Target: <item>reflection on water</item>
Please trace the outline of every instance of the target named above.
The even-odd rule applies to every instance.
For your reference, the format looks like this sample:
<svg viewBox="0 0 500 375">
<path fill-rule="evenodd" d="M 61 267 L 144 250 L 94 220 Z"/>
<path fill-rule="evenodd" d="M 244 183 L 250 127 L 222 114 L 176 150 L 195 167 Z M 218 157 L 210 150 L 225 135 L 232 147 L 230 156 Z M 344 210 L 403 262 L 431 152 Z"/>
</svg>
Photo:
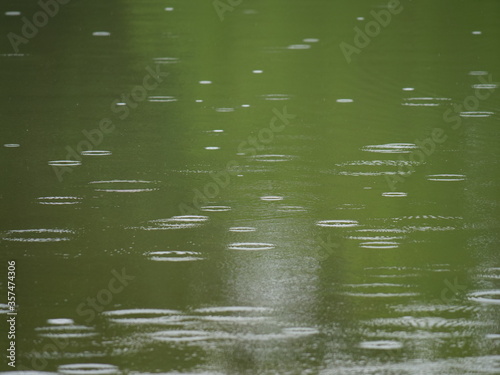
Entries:
<svg viewBox="0 0 500 375">
<path fill-rule="evenodd" d="M 500 310 L 499 206 L 498 69 L 499 2 L 401 2 L 401 14 L 391 19 L 391 4 L 365 1 L 264 3 L 151 1 L 63 2 L 43 27 L 42 4 L 22 2 L 0 12 L 0 28 L 6 37 L 0 41 L 2 172 L 0 243 L 2 264 L 15 258 L 17 303 L 16 368 L 5 365 L 0 369 L 8 374 L 112 375 L 117 374 L 500 374 Z M 352 42 L 352 61 L 347 61 L 339 45 Z M 0 302 L 0 315 L 7 317 L 10 305 Z M 7 296 L 7 278 L 2 276 L 0 290 Z"/>
</svg>

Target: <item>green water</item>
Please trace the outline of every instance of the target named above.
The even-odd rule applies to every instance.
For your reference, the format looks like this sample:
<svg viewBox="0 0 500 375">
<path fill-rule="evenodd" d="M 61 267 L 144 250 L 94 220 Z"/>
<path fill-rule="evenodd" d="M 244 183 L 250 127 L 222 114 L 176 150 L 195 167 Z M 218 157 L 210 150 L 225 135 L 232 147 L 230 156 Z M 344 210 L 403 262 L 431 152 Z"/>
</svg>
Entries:
<svg viewBox="0 0 500 375">
<path fill-rule="evenodd" d="M 6 1 L 0 5 L 0 154 L 1 179 L 0 278 L 3 353 L 8 353 L 8 261 L 15 260 L 15 368 L 3 354 L 1 371 L 56 372 L 69 375 L 97 375 L 123 373 L 286 374 L 500 374 L 499 137 L 498 123 L 499 3 L 495 1 L 249 1 L 193 1 L 73 1 L 50 8 L 54 15 L 45 19 L 37 2 Z M 23 17 L 40 25 L 30 34 Z"/>
</svg>

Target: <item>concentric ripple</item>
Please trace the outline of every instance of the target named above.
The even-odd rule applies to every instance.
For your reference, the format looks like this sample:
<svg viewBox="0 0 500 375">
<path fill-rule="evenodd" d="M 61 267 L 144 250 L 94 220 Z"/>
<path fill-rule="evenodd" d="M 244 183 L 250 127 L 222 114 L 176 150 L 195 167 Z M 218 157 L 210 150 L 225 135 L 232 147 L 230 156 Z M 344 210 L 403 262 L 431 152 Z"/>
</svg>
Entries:
<svg viewBox="0 0 500 375">
<path fill-rule="evenodd" d="M 181 216 L 174 216 L 170 218 L 164 219 L 160 219 L 152 220 L 148 221 L 149 226 L 140 227 L 139 229 L 151 231 L 152 230 L 171 230 L 182 229 L 195 228 L 200 226 L 208 220 L 208 216 L 194 215 L 183 215 Z"/>
<path fill-rule="evenodd" d="M 113 323 L 133 326 L 138 325 L 174 325 L 179 324 L 185 318 L 182 312 L 177 310 L 161 309 L 126 309 L 120 310 L 106 311 L 102 313 L 108 320 Z"/>
<path fill-rule="evenodd" d="M 149 192 L 154 191 L 158 189 L 151 186 L 155 183 L 154 181 L 134 180 L 108 180 L 104 181 L 92 181 L 88 183 L 92 185 L 96 185 L 98 186 L 93 190 L 97 192 L 118 193 L 134 193 Z"/>
<path fill-rule="evenodd" d="M 377 341 L 366 341 L 359 343 L 359 347 L 364 349 L 383 350 L 392 350 L 399 349 L 403 347 L 403 343 L 396 341 L 384 340 L 381 340 Z"/>
<path fill-rule="evenodd" d="M 339 228 L 354 227 L 359 226 L 359 225 L 358 221 L 354 220 L 324 220 L 316 222 L 316 225 L 322 227 L 332 227 Z"/>
<path fill-rule="evenodd" d="M 228 244 L 228 249 L 233 250 L 255 251 L 259 251 L 270 250 L 275 248 L 275 245 L 269 243 L 251 242 L 239 242 L 237 243 L 233 243 L 229 245 Z"/>
<path fill-rule="evenodd" d="M 487 290 L 485 291 L 481 291 L 473 292 L 469 294 L 469 299 L 472 301 L 481 303 L 486 304 L 493 304 L 500 305 L 500 290 Z"/>
<path fill-rule="evenodd" d="M 82 199 L 82 198 L 78 197 L 66 196 L 48 196 L 46 197 L 41 197 L 37 198 L 38 204 L 43 205 L 71 205 L 80 204 Z"/>
<path fill-rule="evenodd" d="M 180 262 L 186 262 L 202 260 L 201 253 L 197 252 L 187 251 L 153 251 L 155 252 L 150 252 L 146 254 L 150 260 L 155 261 Z"/>
<path fill-rule="evenodd" d="M 436 174 L 434 175 L 429 175 L 427 176 L 427 180 L 431 181 L 452 182 L 459 181 L 463 181 L 466 179 L 465 175 L 459 174 Z"/>
<path fill-rule="evenodd" d="M 118 374 L 119 370 L 117 366 L 112 365 L 108 364 L 88 363 L 84 363 L 80 364 L 68 364 L 62 365 L 58 367 L 58 372 L 62 374 L 69 375 L 105 375 Z"/>
<path fill-rule="evenodd" d="M 415 144 L 411 143 L 388 143 L 390 144 L 372 145 L 368 145 L 361 148 L 361 150 L 366 152 L 381 153 L 409 153 L 413 150 L 419 148 Z"/>
<path fill-rule="evenodd" d="M 11 230 L 7 231 L 5 236 L 1 238 L 6 241 L 17 242 L 55 242 L 68 241 L 73 238 L 67 235 L 75 235 L 75 231 L 67 229 L 24 229 L 20 230 Z M 54 235 L 65 235 L 67 236 L 52 236 Z"/>
</svg>

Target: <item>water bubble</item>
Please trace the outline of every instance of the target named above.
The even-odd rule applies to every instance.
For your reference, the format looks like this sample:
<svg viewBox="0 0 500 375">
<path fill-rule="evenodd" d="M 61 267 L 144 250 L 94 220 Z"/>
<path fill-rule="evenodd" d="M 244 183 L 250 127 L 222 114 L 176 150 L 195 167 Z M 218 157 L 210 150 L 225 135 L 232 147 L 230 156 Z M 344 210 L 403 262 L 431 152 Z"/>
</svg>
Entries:
<svg viewBox="0 0 500 375">
<path fill-rule="evenodd" d="M 19 11 L 6 11 L 4 14 L 7 16 L 20 16 L 21 14 L 21 12 Z"/>
<path fill-rule="evenodd" d="M 353 99 L 337 99 L 336 102 L 339 103 L 352 103 L 353 101 Z"/>
<path fill-rule="evenodd" d="M 212 81 L 207 80 L 206 80 L 199 81 L 199 84 L 208 85 L 208 84 L 212 84 Z"/>
<path fill-rule="evenodd" d="M 20 147 L 20 144 L 10 143 L 12 144 L 4 144 L 3 146 L 7 148 L 16 148 Z"/>
</svg>

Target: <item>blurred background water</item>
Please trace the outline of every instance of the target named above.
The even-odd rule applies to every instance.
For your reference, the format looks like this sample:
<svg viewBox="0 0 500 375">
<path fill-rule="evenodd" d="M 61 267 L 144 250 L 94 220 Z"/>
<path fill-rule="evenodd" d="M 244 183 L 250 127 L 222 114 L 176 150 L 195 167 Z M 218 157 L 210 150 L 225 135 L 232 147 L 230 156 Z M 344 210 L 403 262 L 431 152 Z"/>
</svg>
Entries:
<svg viewBox="0 0 500 375">
<path fill-rule="evenodd" d="M 500 374 L 499 135 L 498 125 L 499 1 L 281 1 L 75 0 L 66 2 L 4 1 L 0 6 L 0 81 L 1 252 L 0 311 L 7 319 L 7 260 L 16 260 L 17 358 L 15 370 L 2 355 L 2 371 L 56 372 L 69 375 L 135 373 L 266 374 Z M 8 340 L 2 332 L 2 352 L 6 352 Z"/>
</svg>

